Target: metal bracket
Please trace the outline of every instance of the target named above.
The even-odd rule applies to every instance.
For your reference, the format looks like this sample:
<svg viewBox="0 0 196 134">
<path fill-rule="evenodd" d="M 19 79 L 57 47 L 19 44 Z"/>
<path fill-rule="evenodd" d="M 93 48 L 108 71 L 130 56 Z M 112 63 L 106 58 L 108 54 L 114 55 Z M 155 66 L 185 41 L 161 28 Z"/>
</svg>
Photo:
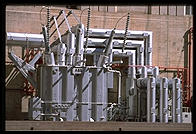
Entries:
<svg viewBox="0 0 196 134">
<path fill-rule="evenodd" d="M 18 57 L 12 52 L 8 53 L 8 56 L 13 62 L 22 74 L 31 84 L 34 88 L 37 88 L 37 84 L 34 79 L 30 74 L 29 71 L 33 73 L 35 73 L 36 69 L 31 65 L 25 62 L 25 61 Z M 33 61 L 30 63 L 33 64 Z"/>
</svg>

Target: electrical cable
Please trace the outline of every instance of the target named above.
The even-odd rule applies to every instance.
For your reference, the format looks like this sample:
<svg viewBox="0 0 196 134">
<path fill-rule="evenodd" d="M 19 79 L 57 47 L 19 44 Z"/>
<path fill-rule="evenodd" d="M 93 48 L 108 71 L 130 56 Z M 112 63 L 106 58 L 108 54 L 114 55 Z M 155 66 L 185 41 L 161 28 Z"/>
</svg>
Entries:
<svg viewBox="0 0 196 134">
<path fill-rule="evenodd" d="M 84 51 L 85 53 L 88 45 L 88 36 L 89 32 L 90 20 L 90 12 L 91 14 L 90 8 L 86 8 L 84 9 L 83 9 L 80 15 L 80 23 L 81 21 L 81 17 L 84 11 L 88 9 L 88 13 L 87 24 L 86 39 L 86 41 L 84 47 Z M 85 65 L 86 61 L 86 54 L 84 54 L 84 62 L 83 62 Z"/>
<path fill-rule="evenodd" d="M 41 18 L 42 20 L 41 15 L 43 9 L 47 7 L 43 6 L 42 7 L 40 11 L 40 22 L 43 27 L 45 25 L 43 24 Z"/>
<path fill-rule="evenodd" d="M 82 10 L 80 14 L 80 21 L 81 23 L 81 18 L 84 11 L 88 9 L 89 9 L 91 8 L 86 8 Z"/>
<path fill-rule="evenodd" d="M 116 29 L 117 25 L 121 19 L 125 17 L 126 15 L 127 17 L 127 14 L 125 15 L 118 19 L 118 20 L 115 25 L 114 29 Z"/>
</svg>

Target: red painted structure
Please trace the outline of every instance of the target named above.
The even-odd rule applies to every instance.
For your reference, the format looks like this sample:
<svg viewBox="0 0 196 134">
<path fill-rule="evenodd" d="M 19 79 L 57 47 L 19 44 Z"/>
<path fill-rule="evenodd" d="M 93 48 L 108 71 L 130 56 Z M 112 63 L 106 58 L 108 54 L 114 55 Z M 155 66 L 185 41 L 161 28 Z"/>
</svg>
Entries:
<svg viewBox="0 0 196 134">
<path fill-rule="evenodd" d="M 27 63 L 29 63 L 39 51 L 40 50 L 36 50 L 32 48 L 33 49 L 27 48 L 26 49 L 26 54 L 24 58 L 24 61 Z M 24 85 L 24 89 L 23 89 L 26 95 L 34 95 L 32 94 L 36 92 L 36 91 L 34 87 L 29 83 L 27 79 L 23 79 L 25 80 Z M 36 63 L 38 64 L 42 64 L 43 62 L 41 57 Z M 30 73 L 32 72 L 28 72 L 32 75 L 34 75 Z"/>
</svg>

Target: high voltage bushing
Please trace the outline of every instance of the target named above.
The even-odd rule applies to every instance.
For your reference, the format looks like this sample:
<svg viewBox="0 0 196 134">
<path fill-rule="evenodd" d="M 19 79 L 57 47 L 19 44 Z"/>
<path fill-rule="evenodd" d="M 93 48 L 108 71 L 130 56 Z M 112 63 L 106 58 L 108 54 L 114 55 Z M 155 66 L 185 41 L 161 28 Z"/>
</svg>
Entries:
<svg viewBox="0 0 196 134">
<path fill-rule="evenodd" d="M 87 25 L 86 37 L 85 50 L 87 48 L 88 42 L 89 31 L 90 21 L 90 9 L 89 7 L 88 12 Z"/>
<path fill-rule="evenodd" d="M 84 52 L 86 53 L 86 50 L 88 46 L 88 41 L 89 33 L 90 19 L 90 8 L 88 8 L 88 12 L 87 25 L 86 38 L 86 40 L 84 48 Z M 86 62 L 86 55 L 84 55 L 84 65 Z"/>
<path fill-rule="evenodd" d="M 49 38 L 50 25 L 50 8 L 48 6 L 47 11 L 47 42 L 49 45 L 49 40 L 50 36 Z"/>
</svg>

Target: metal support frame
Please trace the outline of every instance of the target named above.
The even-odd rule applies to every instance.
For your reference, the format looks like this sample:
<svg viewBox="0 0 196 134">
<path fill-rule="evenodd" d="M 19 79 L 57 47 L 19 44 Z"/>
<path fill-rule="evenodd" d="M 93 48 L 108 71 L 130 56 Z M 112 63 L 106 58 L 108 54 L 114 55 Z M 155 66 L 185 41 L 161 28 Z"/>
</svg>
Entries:
<svg viewBox="0 0 196 134">
<path fill-rule="evenodd" d="M 13 52 L 10 52 L 8 55 L 8 56 L 16 66 L 22 74 L 31 84 L 34 88 L 37 88 L 37 84 L 33 77 L 31 76 L 29 72 L 35 73 L 35 68 L 31 65 L 25 62 L 23 62 L 25 61 L 15 55 Z"/>
</svg>

